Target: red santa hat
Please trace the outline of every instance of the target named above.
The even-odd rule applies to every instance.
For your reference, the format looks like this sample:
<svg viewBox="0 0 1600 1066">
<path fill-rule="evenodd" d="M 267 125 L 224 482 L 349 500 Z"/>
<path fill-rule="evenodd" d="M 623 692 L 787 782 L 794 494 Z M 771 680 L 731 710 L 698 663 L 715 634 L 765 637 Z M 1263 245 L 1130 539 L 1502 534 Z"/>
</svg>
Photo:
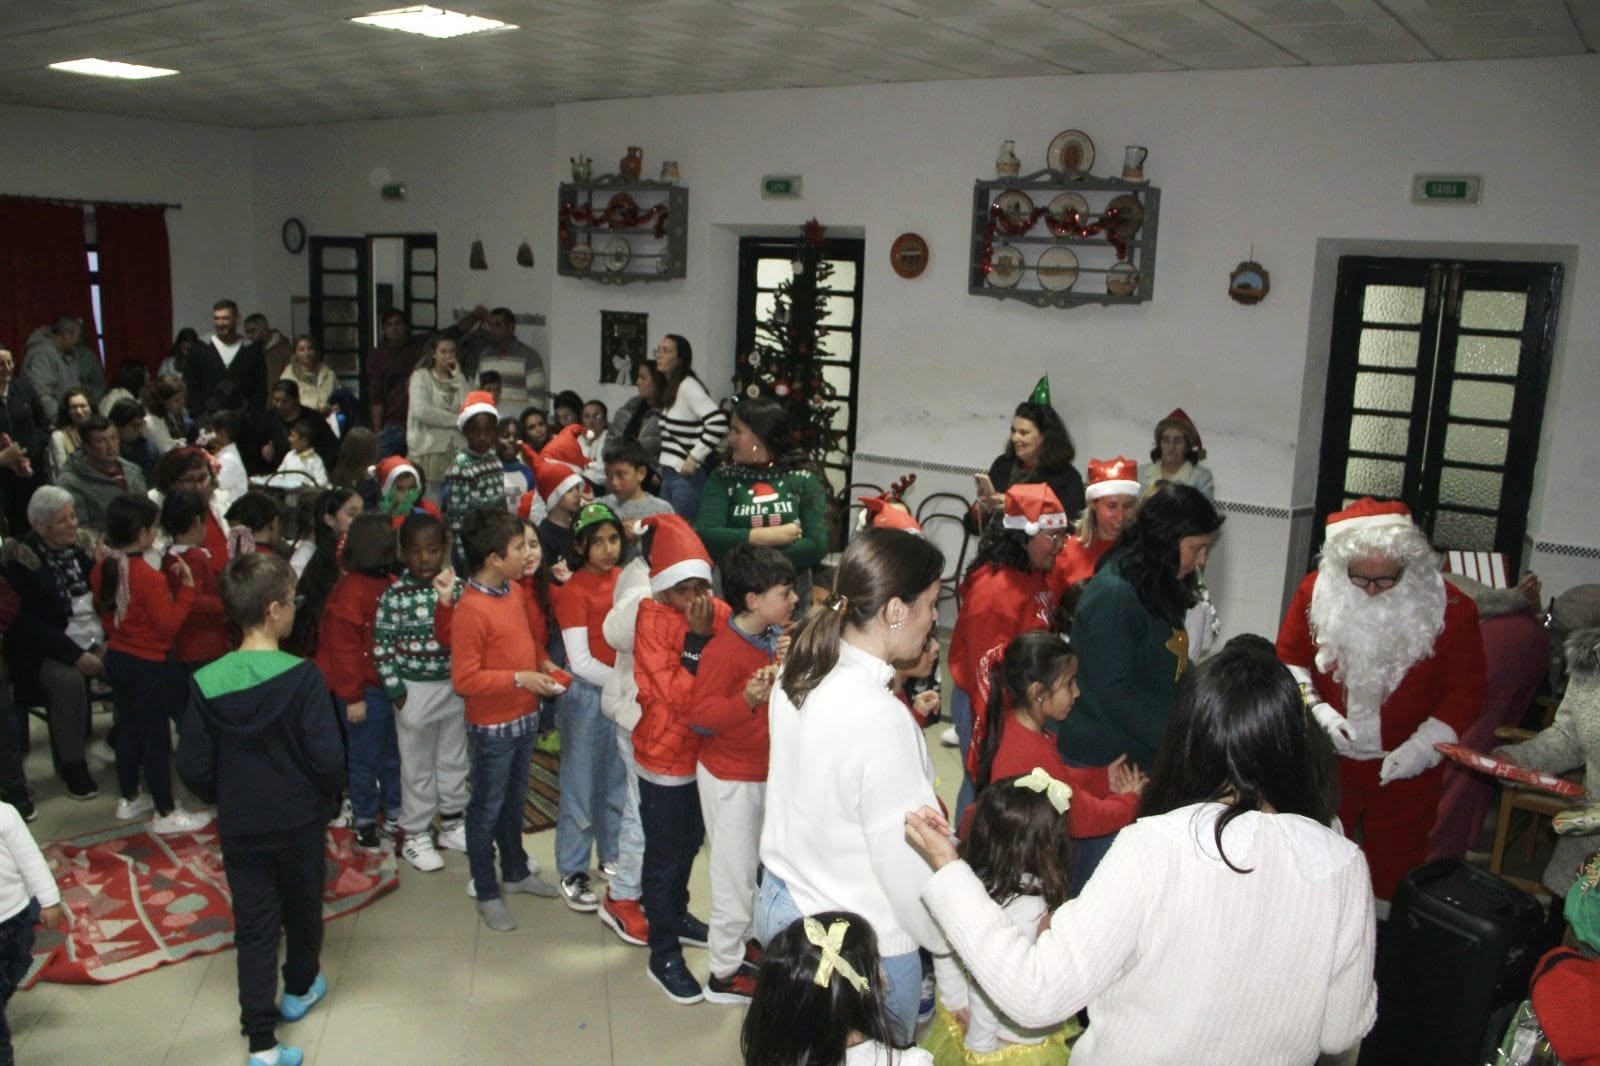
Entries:
<svg viewBox="0 0 1600 1066">
<path fill-rule="evenodd" d="M 492 393 L 486 391 L 477 390 L 469 392 L 466 396 L 456 422 L 458 430 L 463 430 L 470 419 L 480 414 L 488 414 L 498 421 L 499 415 Z"/>
<path fill-rule="evenodd" d="M 1107 460 L 1090 459 L 1088 464 L 1089 482 L 1085 490 L 1085 498 L 1090 502 L 1106 496 L 1138 496 L 1141 490 L 1138 478 L 1138 465 L 1135 460 L 1122 456 Z"/>
<path fill-rule="evenodd" d="M 396 481 L 407 473 L 417 479 L 420 488 L 422 479 L 416 467 L 403 457 L 391 456 L 380 461 L 376 466 L 369 468 L 369 473 L 378 482 L 380 493 L 386 493 L 392 490 Z"/>
<path fill-rule="evenodd" d="M 924 536 L 921 526 L 911 514 L 893 504 L 898 501 L 892 501 L 881 496 L 857 498 L 864 508 L 863 515 L 864 525 L 872 528 L 901 530 L 918 536 Z"/>
<path fill-rule="evenodd" d="M 534 503 L 539 497 L 538 489 L 526 491 L 520 498 L 516 509 L 517 517 L 526 521 L 531 519 Z"/>
<path fill-rule="evenodd" d="M 1341 536 L 1361 531 L 1394 526 L 1413 527 L 1411 513 L 1407 505 L 1398 501 L 1379 501 L 1370 497 L 1363 497 L 1342 510 L 1329 515 L 1326 521 L 1326 540 L 1331 541 Z"/>
<path fill-rule="evenodd" d="M 548 508 L 553 508 L 556 504 L 567 492 L 583 483 L 582 475 L 577 468 L 569 464 L 540 455 L 534 471 L 539 494 Z"/>
<path fill-rule="evenodd" d="M 562 428 L 559 432 L 551 436 L 539 453 L 544 459 L 557 461 L 579 469 L 583 468 L 588 461 L 579 441 L 579 437 L 583 432 L 582 426 L 576 423 Z"/>
<path fill-rule="evenodd" d="M 702 542 L 691 526 L 682 518 L 674 514 L 656 514 L 639 519 L 638 526 L 654 531 L 650 549 L 650 581 L 652 592 L 659 594 L 686 580 L 698 578 L 710 581 L 712 573 L 711 560 Z"/>
<path fill-rule="evenodd" d="M 1202 439 L 1194 422 L 1181 407 L 1175 407 L 1161 422 L 1182 422 L 1192 442 L 1194 448 L 1199 449 L 1203 448 Z"/>
<path fill-rule="evenodd" d="M 1046 483 L 1025 483 L 1009 487 L 1005 492 L 1003 528 L 1020 530 L 1031 537 L 1042 530 L 1070 528 L 1070 522 L 1057 496 Z"/>
<path fill-rule="evenodd" d="M 773 486 L 765 482 L 758 481 L 751 484 L 751 494 L 752 502 L 756 504 L 763 504 L 776 502 L 779 498 L 779 494 Z"/>
</svg>

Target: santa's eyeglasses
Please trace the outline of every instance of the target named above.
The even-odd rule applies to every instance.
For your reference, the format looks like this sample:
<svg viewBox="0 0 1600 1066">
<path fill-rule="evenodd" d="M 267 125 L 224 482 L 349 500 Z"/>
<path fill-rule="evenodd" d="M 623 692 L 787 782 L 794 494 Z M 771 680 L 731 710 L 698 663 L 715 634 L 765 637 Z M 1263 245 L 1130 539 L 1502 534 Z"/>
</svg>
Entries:
<svg viewBox="0 0 1600 1066">
<path fill-rule="evenodd" d="M 1403 576 L 1405 570 L 1402 569 L 1392 576 L 1379 576 L 1375 577 L 1362 575 L 1347 571 L 1347 576 L 1352 585 L 1364 590 L 1375 589 L 1382 591 L 1386 591 L 1395 587 Z"/>
</svg>

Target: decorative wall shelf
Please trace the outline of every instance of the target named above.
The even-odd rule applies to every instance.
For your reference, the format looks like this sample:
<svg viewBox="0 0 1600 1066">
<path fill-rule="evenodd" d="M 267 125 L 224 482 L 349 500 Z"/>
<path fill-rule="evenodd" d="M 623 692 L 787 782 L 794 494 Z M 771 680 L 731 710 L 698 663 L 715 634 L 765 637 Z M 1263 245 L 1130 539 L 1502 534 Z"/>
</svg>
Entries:
<svg viewBox="0 0 1600 1066">
<path fill-rule="evenodd" d="M 557 269 L 558 276 L 575 277 L 605 284 L 666 281 L 685 278 L 688 189 L 678 185 L 628 178 L 618 175 L 603 175 L 589 182 L 559 185 Z"/>
<path fill-rule="evenodd" d="M 969 282 L 969 294 L 1063 308 L 1086 304 L 1135 304 L 1152 298 L 1161 191 L 1146 182 L 1097 177 L 1083 172 L 1045 169 L 1023 176 L 980 179 L 974 185 Z"/>
</svg>

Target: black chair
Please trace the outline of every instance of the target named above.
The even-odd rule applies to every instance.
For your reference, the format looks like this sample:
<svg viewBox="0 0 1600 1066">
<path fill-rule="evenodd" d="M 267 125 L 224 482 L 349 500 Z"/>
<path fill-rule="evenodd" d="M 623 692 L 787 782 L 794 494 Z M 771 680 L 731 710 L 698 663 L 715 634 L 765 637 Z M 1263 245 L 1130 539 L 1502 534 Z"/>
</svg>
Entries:
<svg viewBox="0 0 1600 1066">
<path fill-rule="evenodd" d="M 938 599 L 940 604 L 952 599 L 960 608 L 960 580 L 965 569 L 971 536 L 966 524 L 966 519 L 971 503 L 967 498 L 952 492 L 935 492 L 924 497 L 917 507 L 916 518 L 928 540 L 945 549 L 948 570 L 941 578 L 941 587 Z M 950 526 L 959 546 L 953 554 L 947 546 L 953 542 Z"/>
</svg>

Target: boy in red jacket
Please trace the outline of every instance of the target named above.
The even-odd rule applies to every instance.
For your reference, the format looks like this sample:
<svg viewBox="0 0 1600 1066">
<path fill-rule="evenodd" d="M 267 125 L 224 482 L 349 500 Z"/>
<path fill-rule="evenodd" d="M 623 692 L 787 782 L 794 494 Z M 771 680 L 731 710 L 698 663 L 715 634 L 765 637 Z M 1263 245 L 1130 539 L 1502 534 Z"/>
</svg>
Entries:
<svg viewBox="0 0 1600 1066">
<path fill-rule="evenodd" d="M 535 599 L 519 584 L 529 561 L 529 538 L 522 520 L 502 510 L 486 507 L 468 513 L 461 527 L 460 548 L 472 575 L 456 606 L 451 628 L 451 675 L 454 688 L 464 699 L 471 754 L 470 771 L 471 794 L 466 811 L 466 845 L 478 913 L 491 930 L 508 933 L 518 927 L 502 897 L 503 891 L 556 899 L 561 893 L 532 869 L 522 843 L 522 807 L 537 728 L 540 699 L 565 691 L 550 673 L 556 669 L 546 653 L 547 623 Z M 494 859 L 498 847 L 502 880 L 495 877 Z"/>
<path fill-rule="evenodd" d="M 706 947 L 708 926 L 688 912 L 688 879 L 705 832 L 695 778 L 699 737 L 690 724 L 694 681 L 702 651 L 719 630 L 725 628 L 730 612 L 728 605 L 710 596 L 711 558 L 692 528 L 677 515 L 654 515 L 640 521 L 651 533 L 648 551 L 652 598 L 640 602 L 635 632 L 634 665 L 641 716 L 632 735 L 639 770 L 640 814 L 645 840 L 641 877 L 642 903 L 649 920 L 649 975 L 675 1003 L 692 1004 L 701 1001 L 704 993 L 683 959 L 682 945 Z"/>
<path fill-rule="evenodd" d="M 690 723 L 701 736 L 696 773 L 701 810 L 710 845 L 711 908 L 708 940 L 710 959 L 705 998 L 714 1003 L 749 1004 L 755 988 L 755 973 L 744 965 L 746 939 L 752 935 L 759 845 L 768 762 L 767 700 L 788 642 L 783 635 L 797 602 L 795 567 L 778 549 L 743 543 L 732 548 L 720 563 L 723 589 L 735 611 L 729 624 L 715 635 L 702 653 L 693 688 Z"/>
</svg>

